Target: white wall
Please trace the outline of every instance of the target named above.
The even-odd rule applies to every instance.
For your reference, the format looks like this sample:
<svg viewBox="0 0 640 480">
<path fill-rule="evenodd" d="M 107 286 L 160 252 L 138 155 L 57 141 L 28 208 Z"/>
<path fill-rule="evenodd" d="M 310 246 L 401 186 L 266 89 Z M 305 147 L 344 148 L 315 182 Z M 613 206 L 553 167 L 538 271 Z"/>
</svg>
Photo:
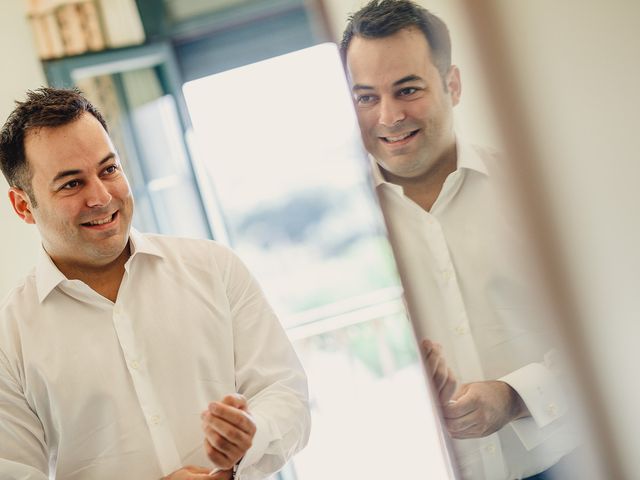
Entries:
<svg viewBox="0 0 640 480">
<path fill-rule="evenodd" d="M 25 2 L 21 0 L 7 0 L 2 2 L 2 12 L 0 16 L 0 57 L 4 65 L 3 72 L 0 76 L 0 124 L 4 122 L 14 106 L 14 99 L 23 100 L 25 91 L 45 84 L 45 77 L 36 53 L 30 29 L 25 16 Z M 10 206 L 6 192 L 8 188 L 3 176 L 0 175 L 0 226 L 2 234 L 0 238 L 0 300 L 4 297 L 8 292 L 33 265 L 37 253 L 39 238 L 35 227 L 24 224 L 14 213 Z"/>
</svg>

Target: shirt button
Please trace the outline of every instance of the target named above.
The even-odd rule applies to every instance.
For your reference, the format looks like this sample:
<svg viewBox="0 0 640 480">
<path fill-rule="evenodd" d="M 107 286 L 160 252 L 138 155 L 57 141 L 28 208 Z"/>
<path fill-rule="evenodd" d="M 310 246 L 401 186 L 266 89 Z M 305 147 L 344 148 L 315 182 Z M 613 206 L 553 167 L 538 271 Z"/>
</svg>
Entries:
<svg viewBox="0 0 640 480">
<path fill-rule="evenodd" d="M 552 416 L 557 416 L 558 412 L 557 406 L 553 403 L 552 403 L 547 406 L 547 412 Z"/>
<path fill-rule="evenodd" d="M 490 454 L 494 454 L 496 452 L 496 448 L 494 444 L 488 444 L 490 445 L 486 446 L 486 451 Z"/>
<path fill-rule="evenodd" d="M 137 370 L 138 369 L 140 365 L 138 361 L 137 360 L 133 360 L 130 364 L 131 368 L 135 370 Z"/>
<path fill-rule="evenodd" d="M 160 424 L 161 420 L 160 416 L 158 415 L 154 415 L 150 417 L 150 421 L 153 425 L 157 425 Z"/>
<path fill-rule="evenodd" d="M 461 336 L 466 335 L 464 334 L 468 333 L 468 329 L 466 325 L 464 324 L 460 324 L 454 328 L 454 331 L 456 335 Z"/>
</svg>

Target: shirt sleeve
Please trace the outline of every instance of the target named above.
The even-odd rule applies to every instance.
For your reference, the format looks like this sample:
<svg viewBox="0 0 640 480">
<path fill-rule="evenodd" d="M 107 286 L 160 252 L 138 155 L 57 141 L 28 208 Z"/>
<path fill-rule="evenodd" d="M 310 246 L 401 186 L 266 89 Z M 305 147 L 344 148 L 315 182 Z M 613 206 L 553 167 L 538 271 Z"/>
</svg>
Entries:
<svg viewBox="0 0 640 480">
<path fill-rule="evenodd" d="M 42 424 L 27 402 L 20 384 L 10 369 L 10 365 L 4 353 L 0 349 L 0 471 L 3 479 L 12 480 L 47 480 L 48 465 L 45 440 Z"/>
<path fill-rule="evenodd" d="M 567 395 L 562 382 L 557 373 L 549 362 L 554 356 L 553 352 L 549 352 L 545 357 L 545 363 L 531 363 L 499 379 L 508 384 L 519 394 L 532 416 L 513 421 L 511 425 L 527 450 L 531 450 L 549 439 L 556 431 L 566 428 L 566 419 L 569 409 Z"/>
<path fill-rule="evenodd" d="M 264 478 L 281 469 L 292 456 L 306 445 L 310 431 L 310 417 L 306 376 L 291 344 L 278 319 L 266 300 L 258 284 L 241 261 L 230 251 L 225 278 L 233 322 L 236 388 L 238 392 L 247 397 L 249 410 L 255 420 L 257 428 L 252 445 L 239 465 L 238 478 L 245 480 Z"/>
</svg>

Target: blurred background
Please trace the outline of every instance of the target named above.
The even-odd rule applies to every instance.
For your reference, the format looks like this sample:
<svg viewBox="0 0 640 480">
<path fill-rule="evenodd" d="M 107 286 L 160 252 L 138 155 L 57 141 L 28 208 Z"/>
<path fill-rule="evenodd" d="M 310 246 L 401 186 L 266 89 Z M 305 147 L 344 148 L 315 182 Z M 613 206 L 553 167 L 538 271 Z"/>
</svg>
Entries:
<svg viewBox="0 0 640 480">
<path fill-rule="evenodd" d="M 366 2 L 352 0 L 6 0 L 0 16 L 0 54 L 5 66 L 0 81 L 0 117 L 3 121 L 28 89 L 43 85 L 78 86 L 104 113 L 136 196 L 135 226 L 143 231 L 213 238 L 232 246 L 256 274 L 289 334 L 309 374 L 314 423 L 310 445 L 281 475 L 284 479 L 357 478 L 446 478 L 450 473 L 435 411 L 430 404 L 393 259 L 371 187 L 354 116 L 335 48 L 348 14 Z M 640 329 L 640 218 L 637 214 L 640 140 L 633 130 L 640 122 L 640 37 L 640 3 L 629 0 L 587 1 L 425 0 L 418 2 L 443 18 L 451 30 L 454 61 L 462 70 L 463 96 L 456 113 L 457 130 L 473 142 L 506 148 L 513 159 L 513 181 L 521 195 L 522 215 L 529 221 L 562 322 L 559 326 L 577 367 L 603 468 L 593 478 L 640 478 L 634 438 L 640 427 L 638 374 Z M 4 296 L 33 265 L 38 246 L 37 230 L 21 223 L 6 201 L 1 202 L 0 297 Z M 389 408 L 399 408 L 400 417 L 388 416 Z"/>
</svg>

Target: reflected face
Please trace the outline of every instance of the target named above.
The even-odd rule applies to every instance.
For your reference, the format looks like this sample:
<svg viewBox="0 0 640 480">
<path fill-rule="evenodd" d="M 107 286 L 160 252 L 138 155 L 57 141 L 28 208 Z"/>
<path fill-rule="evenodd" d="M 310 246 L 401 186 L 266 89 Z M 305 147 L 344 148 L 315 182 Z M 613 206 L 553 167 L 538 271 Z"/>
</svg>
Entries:
<svg viewBox="0 0 640 480">
<path fill-rule="evenodd" d="M 347 50 L 347 67 L 364 145 L 375 158 L 382 168 L 399 177 L 413 178 L 426 174 L 456 146 L 453 127 L 452 108 L 459 102 L 460 86 L 458 69 L 452 65 L 445 79 L 447 86 L 446 90 L 441 75 L 431 60 L 430 48 L 423 33 L 416 28 L 410 27 L 385 38 L 367 39 L 355 36 Z"/>
<path fill-rule="evenodd" d="M 25 152 L 32 174 L 32 191 L 37 203 L 35 207 L 26 194 L 18 190 L 10 194 L 14 207 L 27 223 L 34 223 L 38 227 L 45 249 L 63 272 L 68 268 L 100 267 L 114 261 L 123 253 L 128 241 L 133 209 L 133 200 L 129 185 L 120 164 L 113 145 L 107 133 L 97 119 L 87 112 L 70 124 L 57 127 L 47 127 L 28 132 L 25 139 Z"/>
</svg>

